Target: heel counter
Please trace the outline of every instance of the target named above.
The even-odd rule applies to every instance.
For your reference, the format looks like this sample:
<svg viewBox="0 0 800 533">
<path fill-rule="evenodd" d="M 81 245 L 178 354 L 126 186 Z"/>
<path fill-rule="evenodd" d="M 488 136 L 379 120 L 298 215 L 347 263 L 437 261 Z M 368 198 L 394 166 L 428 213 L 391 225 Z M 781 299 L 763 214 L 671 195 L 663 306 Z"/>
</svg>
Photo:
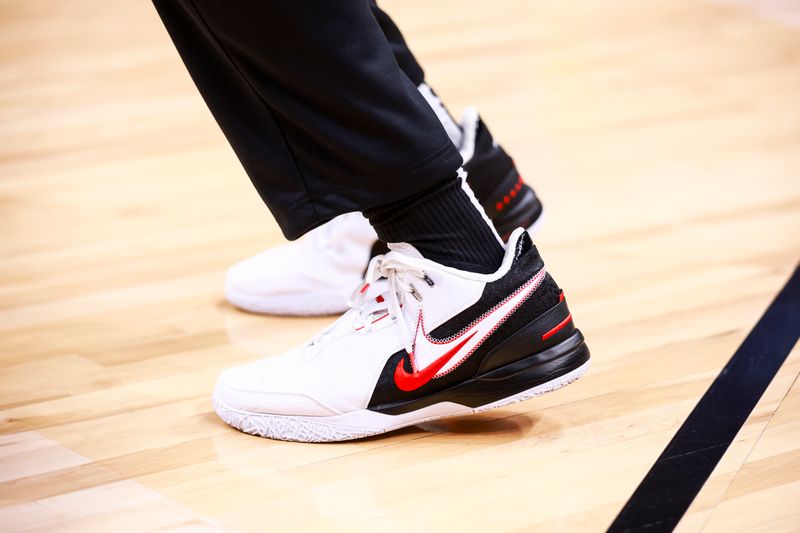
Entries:
<svg viewBox="0 0 800 533">
<path fill-rule="evenodd" d="M 543 283 L 543 291 L 540 297 L 542 305 L 547 305 L 547 309 L 537 316 L 534 321 L 538 328 L 548 328 L 541 333 L 541 349 L 545 349 L 570 337 L 576 329 L 563 291 L 548 272 Z"/>
<path fill-rule="evenodd" d="M 518 360 L 547 350 L 567 340 L 578 332 L 573 323 L 572 316 L 563 293 L 552 278 L 548 275 L 527 306 L 523 305 L 519 311 L 522 325 L 516 331 L 488 353 L 481 363 L 479 373 L 486 372 L 514 362 Z M 543 289 L 543 293 L 537 298 L 537 294 Z"/>
<path fill-rule="evenodd" d="M 549 272 L 545 272 L 544 277 L 535 291 L 520 307 L 515 313 L 518 317 L 523 316 L 526 323 L 532 321 L 559 303 L 562 299 L 562 291 Z M 531 272 L 546 271 L 545 263 L 538 249 L 533 243 L 530 235 L 523 231 L 516 243 L 514 254 L 515 258 L 512 267 L 511 277 L 521 280 L 529 277 Z"/>
</svg>

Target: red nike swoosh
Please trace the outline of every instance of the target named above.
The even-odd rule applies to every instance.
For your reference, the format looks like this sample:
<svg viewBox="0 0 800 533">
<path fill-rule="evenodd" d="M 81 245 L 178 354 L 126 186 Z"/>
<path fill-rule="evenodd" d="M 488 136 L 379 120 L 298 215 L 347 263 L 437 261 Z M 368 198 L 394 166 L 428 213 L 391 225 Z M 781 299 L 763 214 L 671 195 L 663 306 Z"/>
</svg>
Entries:
<svg viewBox="0 0 800 533">
<path fill-rule="evenodd" d="M 438 371 L 445 366 L 476 333 L 475 330 L 459 343 L 421 371 L 409 373 L 403 367 L 404 357 L 399 361 L 394 374 L 395 383 L 400 390 L 407 392 L 415 390 L 421 387 L 431 380 Z M 413 351 L 409 356 L 413 362 Z"/>
</svg>

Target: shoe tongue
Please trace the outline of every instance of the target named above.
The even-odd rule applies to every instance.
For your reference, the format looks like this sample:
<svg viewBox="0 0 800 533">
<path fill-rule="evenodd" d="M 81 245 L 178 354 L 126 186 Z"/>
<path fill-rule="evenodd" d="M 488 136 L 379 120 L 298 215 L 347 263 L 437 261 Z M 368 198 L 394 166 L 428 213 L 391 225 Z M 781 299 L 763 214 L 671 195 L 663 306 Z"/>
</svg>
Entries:
<svg viewBox="0 0 800 533">
<path fill-rule="evenodd" d="M 408 243 L 400 242 L 402 243 L 387 243 L 388 248 L 392 251 L 404 256 L 413 258 L 424 259 L 423 255 L 412 245 Z"/>
</svg>

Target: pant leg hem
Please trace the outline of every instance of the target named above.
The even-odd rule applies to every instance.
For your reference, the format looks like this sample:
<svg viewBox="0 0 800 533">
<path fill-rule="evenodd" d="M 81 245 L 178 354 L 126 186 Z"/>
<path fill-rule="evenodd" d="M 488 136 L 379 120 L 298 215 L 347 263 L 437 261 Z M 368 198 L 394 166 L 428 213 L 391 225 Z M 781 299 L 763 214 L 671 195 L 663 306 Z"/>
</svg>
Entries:
<svg viewBox="0 0 800 533">
<path fill-rule="evenodd" d="M 429 188 L 454 175 L 463 162 L 460 154 L 449 140 L 425 157 L 390 174 L 376 175 L 364 180 L 364 185 L 356 190 L 334 191 L 321 195 L 307 196 L 289 207 L 273 213 L 285 237 L 290 240 L 294 240 L 318 226 L 342 214 L 363 210 L 400 200 Z M 381 190 L 377 191 L 368 187 L 369 180 L 379 180 L 383 182 Z"/>
</svg>

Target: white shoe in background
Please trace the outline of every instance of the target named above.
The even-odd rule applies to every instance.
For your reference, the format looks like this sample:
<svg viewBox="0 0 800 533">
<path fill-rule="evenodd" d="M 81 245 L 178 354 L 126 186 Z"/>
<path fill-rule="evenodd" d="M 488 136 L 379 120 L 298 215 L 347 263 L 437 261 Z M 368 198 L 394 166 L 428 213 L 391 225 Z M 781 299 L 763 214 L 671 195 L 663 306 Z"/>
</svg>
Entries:
<svg viewBox="0 0 800 533">
<path fill-rule="evenodd" d="M 369 260 L 372 247 L 378 237 L 362 213 L 349 213 L 338 217 L 310 232 L 298 240 L 271 248 L 237 263 L 228 270 L 225 280 L 225 297 L 233 305 L 246 311 L 269 314 L 311 316 L 343 313 L 347 308 L 347 301 L 353 289 L 361 280 Z"/>
</svg>

